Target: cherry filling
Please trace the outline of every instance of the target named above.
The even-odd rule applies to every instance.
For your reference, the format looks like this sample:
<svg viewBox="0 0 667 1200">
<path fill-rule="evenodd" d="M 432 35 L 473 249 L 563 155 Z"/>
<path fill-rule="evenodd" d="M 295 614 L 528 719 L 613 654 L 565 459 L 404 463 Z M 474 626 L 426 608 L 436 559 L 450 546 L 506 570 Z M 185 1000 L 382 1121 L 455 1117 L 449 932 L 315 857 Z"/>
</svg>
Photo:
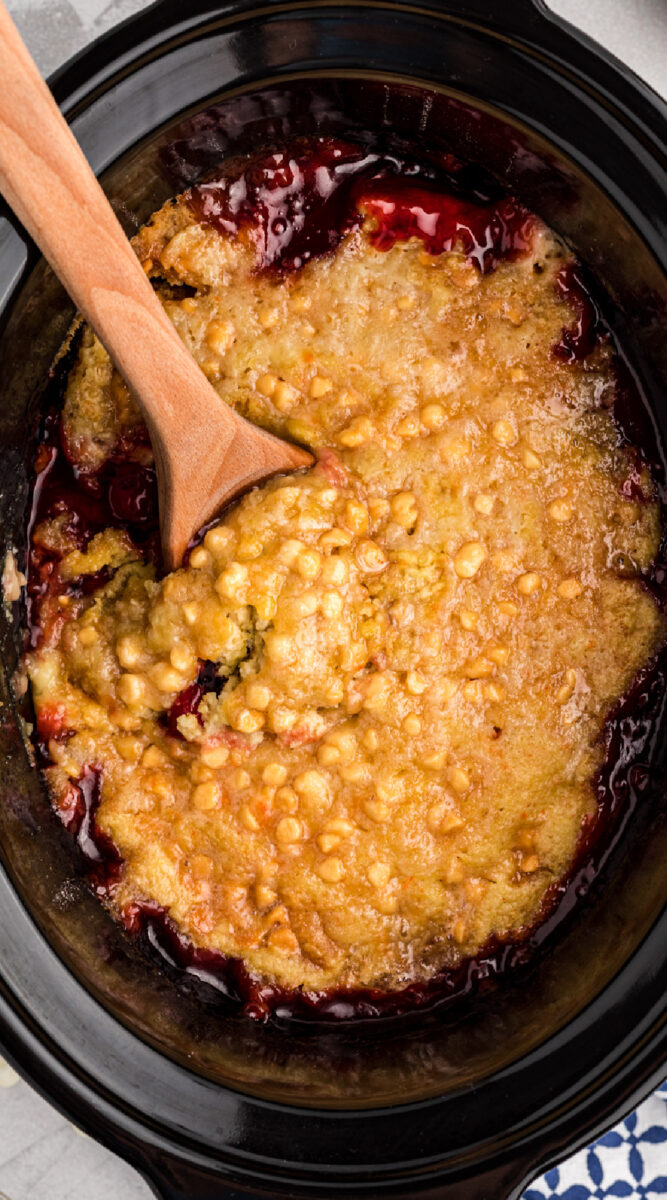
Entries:
<svg viewBox="0 0 667 1200">
<path fill-rule="evenodd" d="M 143 528 L 155 525 L 157 502 L 157 484 L 156 473 L 153 467 L 131 462 L 127 463 L 120 462 L 114 466 L 107 483 L 107 501 L 113 517 L 122 525 L 130 527 L 137 526 Z"/>
<path fill-rule="evenodd" d="M 370 234 L 371 243 L 379 250 L 389 251 L 397 242 L 419 237 L 430 255 L 439 255 L 460 245 L 467 257 L 475 263 L 483 274 L 492 271 L 502 260 L 512 260 L 530 251 L 535 224 L 535 217 L 515 200 L 509 197 L 489 206 L 468 203 L 455 196 L 422 187 L 417 187 L 407 181 L 392 180 L 388 185 L 383 182 L 372 183 L 358 195 L 359 205 L 377 222 Z"/>
<path fill-rule="evenodd" d="M 297 269 L 312 257 L 333 250 L 344 235 L 359 220 L 351 200 L 352 184 L 361 173 L 373 168 L 379 161 L 379 155 L 366 153 L 361 146 L 328 138 L 318 138 L 305 153 L 303 147 L 271 154 L 248 164 L 240 175 L 199 184 L 190 192 L 190 201 L 198 219 L 228 236 L 235 236 L 244 228 L 250 230 L 256 242 L 261 268 Z"/>
<path fill-rule="evenodd" d="M 137 450 L 135 443 L 119 445 L 98 472 L 82 472 L 72 460 L 61 433 L 60 412 L 64 379 L 54 380 L 54 390 L 59 390 L 58 402 L 44 420 L 35 462 L 35 478 L 28 534 L 27 621 L 31 649 L 37 647 L 44 636 L 48 639 L 62 617 L 54 605 L 61 594 L 73 597 L 89 595 L 109 580 L 110 572 L 106 569 L 66 582 L 59 573 L 62 551 L 35 539 L 34 533 L 41 522 L 63 516 L 62 535 L 83 551 L 95 534 L 109 527 L 123 528 L 146 560 L 159 563 L 160 556 L 156 474 L 154 466 L 132 459 Z"/>
<path fill-rule="evenodd" d="M 178 728 L 178 718 L 185 715 L 194 714 L 202 727 L 204 723 L 199 713 L 199 706 L 204 695 L 212 691 L 218 694 L 222 688 L 224 680 L 217 674 L 218 669 L 216 664 L 208 659 L 199 662 L 198 674 L 196 680 L 177 695 L 165 717 L 164 722 L 168 732 L 172 737 L 183 737 Z"/>
<path fill-rule="evenodd" d="M 417 236 L 432 255 L 440 254 L 458 244 L 484 273 L 503 261 L 529 251 L 535 218 L 513 198 L 490 200 L 488 182 L 448 155 L 438 167 L 409 162 L 387 153 L 370 152 L 358 145 L 323 137 L 296 144 L 291 151 L 279 152 L 245 163 L 243 171 L 195 186 L 188 197 L 198 220 L 231 237 L 246 229 L 256 242 L 260 269 L 294 270 L 303 266 L 311 257 L 333 251 L 345 234 L 361 223 L 366 213 L 377 222 L 370 238 L 377 249 L 388 250 L 398 241 Z"/>
<path fill-rule="evenodd" d="M 76 782 L 70 781 L 64 794 L 57 800 L 57 812 L 65 828 L 73 835 L 78 855 L 87 879 L 100 897 L 108 895 L 119 878 L 122 867 L 122 859 L 112 839 L 98 827 L 96 818 L 101 796 L 101 771 L 97 766 L 86 765 Z"/>
<path fill-rule="evenodd" d="M 593 351 L 604 328 L 600 310 L 590 291 L 580 264 L 571 262 L 561 268 L 556 277 L 555 284 L 558 295 L 573 307 L 578 316 L 574 326 L 563 328 L 560 339 L 553 348 L 553 355 L 562 361 L 570 364 L 584 360 Z"/>
</svg>

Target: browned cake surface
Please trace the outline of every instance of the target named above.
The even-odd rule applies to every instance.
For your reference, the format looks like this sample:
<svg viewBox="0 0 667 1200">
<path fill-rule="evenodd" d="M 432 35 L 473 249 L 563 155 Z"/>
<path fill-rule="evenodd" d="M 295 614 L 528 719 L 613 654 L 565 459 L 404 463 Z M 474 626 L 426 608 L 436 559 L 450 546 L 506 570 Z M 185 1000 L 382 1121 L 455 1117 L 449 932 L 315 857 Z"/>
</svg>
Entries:
<svg viewBox="0 0 667 1200">
<path fill-rule="evenodd" d="M 569 868 L 583 821 L 596 807 L 592 782 L 601 762 L 604 716 L 663 636 L 657 606 L 637 578 L 655 555 L 659 534 L 658 504 L 630 501 L 620 492 L 630 464 L 608 410 L 614 390 L 609 351 L 603 344 L 582 365 L 559 362 L 550 350 L 575 316 L 553 285 L 567 252 L 545 228 L 536 226 L 532 253 L 484 275 L 459 251 L 430 256 L 416 239 L 382 252 L 371 245 L 367 226 L 348 234 L 336 252 L 282 277 L 256 273 L 254 244 L 198 223 L 184 200 L 165 206 L 134 240 L 138 255 L 161 284 L 167 314 L 223 399 L 263 426 L 312 446 L 320 461 L 310 473 L 276 480 L 252 492 L 207 535 L 185 568 L 158 580 L 118 528 L 97 535 L 84 551 L 72 546 L 62 518 L 43 523 L 34 538 L 61 548 L 64 581 L 111 566 L 111 581 L 87 598 L 61 600 L 64 615 L 28 661 L 37 713 L 58 709 L 71 737 L 52 741 L 49 783 L 56 806 L 88 763 L 101 769 L 100 827 L 113 839 L 125 862 L 112 902 L 120 911 L 137 899 L 159 902 L 193 943 L 243 958 L 250 970 L 284 985 L 398 987 L 473 953 L 494 933 L 503 934 L 535 921 L 547 888 Z M 63 426 L 70 453 L 84 469 L 97 468 L 140 417 L 95 336 L 86 331 L 67 391 Z M 168 734 L 163 715 L 196 677 L 200 659 L 214 662 L 225 685 L 177 720 L 179 737 Z M 182 283 L 196 294 L 173 299 Z"/>
</svg>

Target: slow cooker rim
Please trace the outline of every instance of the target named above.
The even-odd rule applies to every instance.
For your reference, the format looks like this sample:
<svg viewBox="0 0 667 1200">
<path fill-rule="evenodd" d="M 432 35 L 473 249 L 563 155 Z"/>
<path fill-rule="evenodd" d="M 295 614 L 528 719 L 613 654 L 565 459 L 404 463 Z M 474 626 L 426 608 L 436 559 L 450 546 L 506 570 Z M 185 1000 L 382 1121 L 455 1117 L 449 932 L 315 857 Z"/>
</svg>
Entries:
<svg viewBox="0 0 667 1200">
<path fill-rule="evenodd" d="M 61 91 L 67 84 L 69 74 L 73 68 L 74 64 L 68 64 L 58 72 L 54 81 L 54 85 L 57 91 Z M 103 38 L 87 50 L 74 61 L 78 68 L 82 62 L 87 60 L 89 54 L 93 54 L 107 39 Z M 407 4 L 398 5 L 392 6 L 407 11 L 414 8 L 424 8 L 423 4 L 419 6 Z M 432 1101 L 421 1101 L 409 1106 L 413 1109 L 418 1108 L 423 1104 L 430 1104 Z M 127 29 L 128 26 L 134 26 L 135 18 L 130 18 L 129 22 L 125 23 L 123 28 Z M 111 69 L 111 64 L 109 64 L 109 74 L 107 80 L 107 85 L 109 85 L 110 81 L 114 74 L 114 73 Z M 322 3 L 315 6 L 320 8 L 329 7 L 333 6 L 323 3 Z M 294 1108 L 290 1110 L 297 1113 L 304 1111 L 302 1109 Z M 244 17 L 247 15 L 251 17 L 252 13 L 248 8 L 248 13 L 244 12 Z M 626 77 L 630 78 L 630 73 L 626 71 L 622 72 Z M 269 6 L 265 5 L 262 6 L 264 11 L 269 11 Z M 313 7 L 308 5 L 304 4 L 298 6 L 301 8 Z M 373 4 L 373 7 L 384 7 L 380 4 Z M 207 5 L 207 11 L 212 11 L 213 5 L 209 8 Z M 64 106 L 67 111 L 71 111 L 66 104 Z M 362 3 L 365 7 L 369 7 L 363 0 Z M 370 1111 L 368 1110 L 364 1110 L 364 1115 Z M 293 6 L 285 5 L 283 7 L 288 8 Z M 151 10 L 147 10 L 150 12 L 154 11 L 154 6 Z M 666 113 L 667 111 L 667 107 L 663 105 Z"/>
<path fill-rule="evenodd" d="M 225 21 L 252 20 L 259 16 L 291 11 L 331 10 L 338 13 L 348 4 L 348 0 L 254 0 L 229 0 L 221 6 L 220 0 L 192 0 L 187 18 L 183 18 L 179 0 L 154 0 L 148 7 L 122 21 L 85 46 L 49 75 L 47 82 L 66 116 L 71 121 L 84 97 L 78 94 L 81 87 L 85 90 L 85 103 L 90 103 L 98 89 L 109 85 L 110 78 L 137 67 L 148 56 L 163 55 L 167 45 L 200 36 L 208 20 L 224 8 L 229 11 Z M 508 24 L 518 42 L 536 48 L 533 33 L 542 31 L 545 23 L 579 50 L 583 50 L 591 65 L 595 61 L 598 72 L 597 86 L 602 94 L 610 75 L 622 80 L 632 102 L 631 117 L 650 128 L 657 117 L 657 127 L 650 130 L 667 155 L 667 100 L 627 65 L 585 33 L 552 11 L 544 0 L 515 0 L 509 11 L 504 11 L 502 21 L 497 21 L 497 14 L 487 11 L 487 0 L 383 0 L 359 0 L 353 8 L 378 9 L 427 15 L 440 20 L 504 31 L 506 41 Z M 151 31 L 150 49 L 141 38 L 140 31 L 145 25 L 149 28 L 158 11 L 165 16 L 160 28 Z M 540 48 L 543 57 L 565 65 L 561 56 L 542 44 Z M 131 29 L 134 35 L 130 48 L 126 48 L 125 35 Z M 638 97 L 642 107 L 641 119 L 636 107 Z M 125 45 L 122 54 L 116 48 Z M 89 70 L 94 60 L 95 72 Z M 620 103 L 617 93 L 613 103 Z"/>
</svg>

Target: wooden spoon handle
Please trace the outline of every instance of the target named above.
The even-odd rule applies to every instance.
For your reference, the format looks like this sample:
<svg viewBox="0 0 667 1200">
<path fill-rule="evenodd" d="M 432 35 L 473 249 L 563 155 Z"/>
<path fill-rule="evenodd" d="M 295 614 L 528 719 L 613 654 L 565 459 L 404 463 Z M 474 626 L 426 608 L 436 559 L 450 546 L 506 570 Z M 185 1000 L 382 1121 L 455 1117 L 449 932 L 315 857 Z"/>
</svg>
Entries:
<svg viewBox="0 0 667 1200">
<path fill-rule="evenodd" d="M 178 402 L 179 372 L 186 376 L 189 388 L 198 375 L 209 399 L 210 385 L 197 369 L 158 300 L 100 186 L 4 6 L 0 3 L 0 189 L 99 337 L 129 385 L 141 393 L 141 401 L 149 421 L 163 425 L 178 415 L 182 427 L 183 411 Z M 230 412 L 230 437 L 235 422 Z"/>
<path fill-rule="evenodd" d="M 164 311 L 92 171 L 3 4 L 0 0 L 0 189 L 96 333 L 142 407 L 151 436 L 161 489 L 161 518 L 168 566 L 179 561 L 190 535 L 216 512 L 225 497 L 225 481 L 253 482 L 276 470 L 309 465 L 312 457 L 249 425 L 222 401 L 193 360 Z M 202 505 L 201 496 L 209 485 L 210 503 Z M 215 412 L 214 441 L 210 419 Z"/>
</svg>

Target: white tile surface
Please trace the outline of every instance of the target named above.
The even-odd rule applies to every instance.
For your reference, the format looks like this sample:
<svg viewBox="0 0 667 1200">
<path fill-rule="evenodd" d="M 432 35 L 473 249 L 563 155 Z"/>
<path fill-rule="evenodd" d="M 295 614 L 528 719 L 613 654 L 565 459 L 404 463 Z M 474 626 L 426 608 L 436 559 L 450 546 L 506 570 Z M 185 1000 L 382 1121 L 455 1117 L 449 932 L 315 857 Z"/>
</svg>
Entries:
<svg viewBox="0 0 667 1200">
<path fill-rule="evenodd" d="M 23 1082 L 0 1069 L 0 1200 L 121 1200 L 150 1200 L 151 1190 L 125 1163 L 79 1133 Z M 550 7 L 597 39 L 636 70 L 662 94 L 667 96 L 667 0 L 551 0 Z M 48 74 L 79 49 L 119 21 L 147 6 L 145 0 L 9 0 L 8 6 L 44 73 Z"/>
<path fill-rule="evenodd" d="M 546 0 L 548 7 L 581 29 L 630 66 L 662 95 L 667 97 L 667 0 Z"/>
<path fill-rule="evenodd" d="M 7 5 L 43 73 L 47 75 L 91 41 L 120 21 L 148 6 L 146 0 L 9 0 Z"/>
<path fill-rule="evenodd" d="M 149 1188 L 127 1164 L 78 1131 L 35 1093 L 22 1081 L 16 1081 L 15 1085 L 0 1091 L 0 1200 L 121 1200 L 148 1200 L 153 1194 Z"/>
</svg>

